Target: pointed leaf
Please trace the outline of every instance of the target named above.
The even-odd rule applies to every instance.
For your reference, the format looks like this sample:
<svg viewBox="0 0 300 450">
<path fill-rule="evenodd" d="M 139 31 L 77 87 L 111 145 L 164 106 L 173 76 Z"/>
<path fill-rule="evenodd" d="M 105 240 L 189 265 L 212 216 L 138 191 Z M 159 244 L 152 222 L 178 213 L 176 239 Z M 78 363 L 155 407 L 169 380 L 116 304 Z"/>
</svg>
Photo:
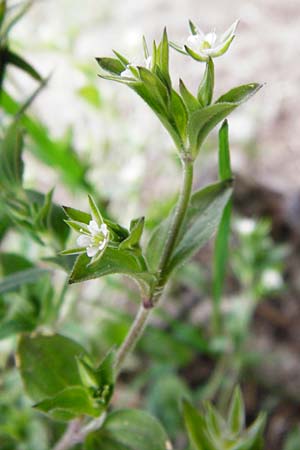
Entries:
<svg viewBox="0 0 300 450">
<path fill-rule="evenodd" d="M 88 224 L 92 218 L 90 214 L 84 212 L 67 206 L 63 206 L 63 209 L 68 217 L 74 221 L 83 223 Z"/>
<path fill-rule="evenodd" d="M 22 151 L 23 149 L 23 133 L 18 123 L 13 123 L 7 130 L 2 141 L 0 141 L 0 186 L 5 185 L 9 189 L 14 189 L 19 187 L 22 185 L 23 171 Z"/>
<path fill-rule="evenodd" d="M 190 20 L 189 21 L 189 26 L 191 31 L 193 35 L 196 35 L 198 32 L 196 25 Z"/>
<path fill-rule="evenodd" d="M 194 157 L 198 154 L 199 149 L 201 145 L 209 133 L 215 126 L 232 112 L 238 105 L 233 103 L 215 103 L 217 104 L 210 105 L 191 114 L 188 126 L 188 132 L 190 143 Z"/>
<path fill-rule="evenodd" d="M 138 246 L 143 232 L 145 219 L 146 218 L 142 217 L 141 218 L 133 220 L 131 223 L 129 237 L 124 240 L 123 240 L 119 246 L 119 249 L 124 249 L 129 248 L 129 249 L 133 247 Z"/>
<path fill-rule="evenodd" d="M 103 219 L 101 214 L 94 200 L 91 195 L 88 195 L 89 203 L 90 208 L 92 217 L 97 223 L 97 224 L 101 224 L 103 223 Z"/>
<path fill-rule="evenodd" d="M 217 102 L 193 113 L 190 118 L 189 125 L 189 131 L 188 133 L 192 150 L 195 157 L 198 152 L 200 147 L 210 131 L 221 121 L 227 117 L 232 111 L 245 101 L 247 100 L 259 90 L 261 86 L 257 84 L 253 83 L 252 84 L 241 86 L 238 88 L 233 89 L 218 99 Z"/>
<path fill-rule="evenodd" d="M 254 95 L 261 89 L 262 85 L 257 83 L 249 83 L 251 84 L 242 85 L 232 89 L 220 97 L 216 102 L 217 103 L 226 103 L 228 102 L 233 103 L 237 103 L 239 104 L 246 101 Z"/>
<path fill-rule="evenodd" d="M 187 129 L 187 123 L 188 117 L 187 110 L 183 101 L 177 92 L 176 92 L 173 88 L 171 92 L 170 107 L 171 111 L 174 122 L 175 122 L 178 133 L 181 137 L 182 141 L 182 143 L 184 143 L 186 139 Z"/>
<path fill-rule="evenodd" d="M 102 69 L 114 75 L 120 75 L 124 70 L 124 64 L 117 59 L 113 58 L 105 57 L 98 57 L 100 58 L 96 58 L 96 60 Z"/>
<path fill-rule="evenodd" d="M 183 414 L 186 428 L 188 433 L 189 439 L 191 446 L 197 450 L 217 450 L 212 445 L 208 435 L 207 434 L 206 426 L 204 418 L 186 399 L 183 403 Z"/>
<path fill-rule="evenodd" d="M 212 285 L 213 289 L 213 303 L 214 307 L 213 314 L 213 325 L 216 333 L 220 331 L 221 323 L 221 313 L 220 311 L 221 297 L 226 274 L 226 265 L 228 257 L 228 248 L 230 229 L 232 202 L 230 199 L 224 209 L 218 230 L 215 242 L 213 265 L 213 281 Z M 219 133 L 219 178 L 224 181 L 232 177 L 228 137 L 228 126 L 227 121 L 224 121 Z"/>
<path fill-rule="evenodd" d="M 68 387 L 58 393 L 52 397 L 43 400 L 34 405 L 35 408 L 49 415 L 56 420 L 68 421 L 80 416 L 85 415 L 93 417 L 98 417 L 104 409 L 103 405 L 98 404 L 96 400 L 92 398 L 88 389 L 82 386 L 71 386 L 73 387 Z"/>
<path fill-rule="evenodd" d="M 184 48 L 187 54 L 191 56 L 191 57 L 197 61 L 204 62 L 205 62 L 209 59 L 208 58 L 207 56 L 204 57 L 194 51 L 189 47 L 186 45 L 184 45 Z"/>
<path fill-rule="evenodd" d="M 125 57 L 118 52 L 114 50 L 113 51 L 114 53 L 123 65 L 124 66 L 124 70 L 126 69 L 127 65 L 131 64 L 130 63 Z"/>
<path fill-rule="evenodd" d="M 162 72 L 168 88 L 171 89 L 171 81 L 169 71 L 169 44 L 168 39 L 167 32 L 166 28 L 164 28 L 162 40 L 161 41 L 158 49 L 159 57 L 159 66 Z"/>
<path fill-rule="evenodd" d="M 252 425 L 247 429 L 246 433 L 242 437 L 240 442 L 232 447 L 232 450 L 260 450 L 263 448 L 262 443 L 262 439 L 263 431 L 265 427 L 266 420 L 266 416 L 264 413 L 260 413 L 260 414 Z"/>
<path fill-rule="evenodd" d="M 230 404 L 228 420 L 228 424 L 232 433 L 236 435 L 240 433 L 243 429 L 245 424 L 245 408 L 243 399 L 241 391 L 239 387 L 236 387 Z"/>
<path fill-rule="evenodd" d="M 32 77 L 33 78 L 38 81 L 42 81 L 42 78 L 39 73 L 35 70 L 33 66 L 25 60 L 19 55 L 9 50 L 8 50 L 6 54 L 6 62 L 9 64 L 13 65 L 22 70 Z"/>
<path fill-rule="evenodd" d="M 191 113 L 200 109 L 201 109 L 201 105 L 197 99 L 190 92 L 186 87 L 183 81 L 180 78 L 179 83 L 179 87 L 182 98 L 188 111 Z"/>
<path fill-rule="evenodd" d="M 167 269 L 167 273 L 171 273 L 178 265 L 180 265 L 202 247 L 212 236 L 216 230 L 222 216 L 223 210 L 231 195 L 232 191 L 232 181 L 226 181 L 211 185 L 196 193 L 192 196 L 190 205 L 187 212 L 187 217 L 181 235 L 178 240 L 178 243 L 171 258 Z"/>
<path fill-rule="evenodd" d="M 85 450 L 172 450 L 172 446 L 165 431 L 157 420 L 146 412 L 133 409 L 118 410 L 109 414 L 102 427 L 97 431 L 87 436 L 85 443 Z"/>
<path fill-rule="evenodd" d="M 147 42 L 145 36 L 143 36 L 143 44 L 144 56 L 147 61 L 147 58 L 150 56 L 148 47 Z"/>
</svg>

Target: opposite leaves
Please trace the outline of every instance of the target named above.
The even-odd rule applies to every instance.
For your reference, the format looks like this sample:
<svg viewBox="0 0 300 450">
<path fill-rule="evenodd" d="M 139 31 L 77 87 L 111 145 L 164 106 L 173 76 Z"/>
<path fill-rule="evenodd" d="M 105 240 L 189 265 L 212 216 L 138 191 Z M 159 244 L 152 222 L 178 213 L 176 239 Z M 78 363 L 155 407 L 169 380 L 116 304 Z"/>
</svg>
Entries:
<svg viewBox="0 0 300 450">
<path fill-rule="evenodd" d="M 58 334 L 49 336 L 38 335 L 33 336 L 25 335 L 21 337 L 18 348 L 17 359 L 24 386 L 28 394 L 35 403 L 34 407 L 58 420 L 69 420 L 82 415 L 97 417 L 105 410 L 110 400 L 113 391 L 114 377 L 113 365 L 114 359 L 110 353 L 102 362 L 98 368 L 94 368 L 91 359 L 83 347 L 71 339 Z"/>
</svg>

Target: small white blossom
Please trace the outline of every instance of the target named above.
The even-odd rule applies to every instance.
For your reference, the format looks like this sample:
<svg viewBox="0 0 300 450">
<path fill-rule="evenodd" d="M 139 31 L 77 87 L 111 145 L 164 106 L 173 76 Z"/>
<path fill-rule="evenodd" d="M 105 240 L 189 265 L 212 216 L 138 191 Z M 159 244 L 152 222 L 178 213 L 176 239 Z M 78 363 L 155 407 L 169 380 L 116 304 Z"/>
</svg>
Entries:
<svg viewBox="0 0 300 450">
<path fill-rule="evenodd" d="M 138 62 L 133 61 L 133 62 L 127 65 L 125 70 L 120 74 L 121 76 L 122 77 L 131 78 L 135 77 L 136 78 L 135 72 L 138 73 L 138 66 L 142 66 L 150 70 L 151 66 L 152 60 L 151 56 L 150 56 L 144 60 L 141 64 Z"/>
<path fill-rule="evenodd" d="M 81 229 L 81 234 L 77 239 L 77 243 L 79 247 L 85 247 L 87 255 L 91 258 L 95 256 L 101 252 L 107 245 L 109 241 L 109 232 L 106 224 L 102 223 L 100 226 L 95 220 L 91 220 L 87 226 L 87 230 Z"/>
<path fill-rule="evenodd" d="M 256 227 L 256 223 L 253 219 L 247 218 L 241 218 L 243 219 L 238 219 L 235 224 L 235 228 L 238 232 L 239 233 L 244 236 L 250 235 L 255 231 Z"/>
<path fill-rule="evenodd" d="M 219 38 L 214 31 L 206 34 L 198 27 L 195 29 L 195 33 L 189 36 L 183 49 L 189 54 L 196 59 L 200 61 L 207 61 L 210 57 L 212 58 L 220 56 L 226 52 L 235 36 L 236 27 L 237 27 L 239 21 L 235 21 Z"/>
<path fill-rule="evenodd" d="M 271 269 L 265 269 L 262 274 L 261 281 L 264 287 L 269 290 L 276 290 L 281 288 L 283 284 L 283 280 L 281 275 L 277 270 Z"/>
</svg>

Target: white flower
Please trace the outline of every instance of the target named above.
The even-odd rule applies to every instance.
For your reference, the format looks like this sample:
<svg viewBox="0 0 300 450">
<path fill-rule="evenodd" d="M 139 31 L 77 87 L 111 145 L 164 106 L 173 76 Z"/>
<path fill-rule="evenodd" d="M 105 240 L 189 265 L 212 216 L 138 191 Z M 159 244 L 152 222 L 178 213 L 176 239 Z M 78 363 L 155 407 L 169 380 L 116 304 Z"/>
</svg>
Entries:
<svg viewBox="0 0 300 450">
<path fill-rule="evenodd" d="M 120 77 L 133 78 L 138 78 L 138 66 L 143 66 L 148 69 L 150 70 L 151 66 L 152 60 L 151 56 L 148 56 L 140 65 L 139 62 L 135 62 L 135 61 L 127 65 L 125 70 L 119 74 L 122 76 Z"/>
<path fill-rule="evenodd" d="M 283 284 L 282 276 L 281 275 L 277 270 L 271 269 L 265 269 L 262 274 L 261 281 L 264 287 L 269 290 L 276 290 L 281 288 Z"/>
<path fill-rule="evenodd" d="M 81 234 L 77 239 L 77 243 L 79 247 L 85 247 L 87 255 L 92 258 L 102 251 L 107 245 L 109 241 L 109 232 L 106 224 L 102 223 L 100 226 L 95 220 L 91 220 L 87 226 L 87 229 L 85 230 L 81 227 Z"/>
<path fill-rule="evenodd" d="M 220 56 L 226 52 L 235 36 L 236 28 L 238 24 L 238 21 L 235 21 L 219 38 L 215 32 L 210 32 L 206 34 L 199 28 L 195 26 L 194 34 L 189 36 L 183 49 L 191 56 L 195 59 L 201 61 L 207 61 L 211 56 L 211 58 Z"/>
<path fill-rule="evenodd" d="M 241 235 L 245 236 L 250 235 L 255 231 L 256 227 L 256 223 L 253 219 L 247 218 L 241 218 L 243 219 L 238 219 L 235 224 L 235 228 Z"/>
</svg>

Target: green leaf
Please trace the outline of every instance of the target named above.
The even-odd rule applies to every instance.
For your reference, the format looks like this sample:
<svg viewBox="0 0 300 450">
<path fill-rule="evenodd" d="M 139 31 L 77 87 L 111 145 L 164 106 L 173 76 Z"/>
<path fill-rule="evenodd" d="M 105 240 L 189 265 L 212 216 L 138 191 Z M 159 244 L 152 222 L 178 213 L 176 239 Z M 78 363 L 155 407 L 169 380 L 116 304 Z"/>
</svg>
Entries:
<svg viewBox="0 0 300 450">
<path fill-rule="evenodd" d="M 148 272 L 145 261 L 139 251 L 134 250 L 123 250 L 107 247 L 101 259 L 90 265 L 90 258 L 85 254 L 80 255 L 77 259 L 74 266 L 69 279 L 70 284 L 97 278 L 111 274 L 124 274 L 134 279 L 139 285 L 145 293 L 149 293 L 156 279 L 154 275 Z"/>
<path fill-rule="evenodd" d="M 143 45 L 144 55 L 145 59 L 146 59 L 150 56 L 148 47 L 147 42 L 145 36 L 143 36 Z"/>
<path fill-rule="evenodd" d="M 204 75 L 198 89 L 198 99 L 201 105 L 203 106 L 207 106 L 211 103 L 213 95 L 214 85 L 214 65 L 213 61 L 210 57 L 206 63 L 206 67 Z"/>
<path fill-rule="evenodd" d="M 213 318 L 213 325 L 216 332 L 220 331 L 221 323 L 221 316 L 220 309 L 221 297 L 226 275 L 226 267 L 228 256 L 228 247 L 230 231 L 230 227 L 232 203 L 231 199 L 230 199 L 224 209 L 220 224 L 218 230 L 215 242 L 213 265 L 213 301 L 214 305 Z M 224 181 L 232 177 L 228 136 L 228 124 L 225 120 L 219 132 L 219 178 Z"/>
<path fill-rule="evenodd" d="M 207 60 L 207 56 L 203 57 L 199 54 L 194 51 L 189 47 L 186 45 L 184 45 L 184 48 L 187 54 L 191 56 L 194 60 L 202 62 L 206 62 Z"/>
<path fill-rule="evenodd" d="M 124 69 L 124 71 L 129 64 L 130 64 L 129 60 L 122 55 L 118 52 L 114 50 L 113 51 L 113 52 L 117 57 L 122 64 L 123 64 Z"/>
<path fill-rule="evenodd" d="M 217 450 L 212 444 L 206 431 L 206 426 L 205 421 L 203 417 L 186 399 L 183 403 L 183 414 L 186 428 L 188 433 L 189 439 L 191 446 L 197 450 Z"/>
<path fill-rule="evenodd" d="M 66 388 L 50 398 L 47 398 L 35 404 L 33 407 L 48 414 L 53 418 L 57 420 L 68 421 L 80 416 L 85 415 L 96 417 L 100 415 L 104 408 L 103 406 L 98 404 L 96 400 L 92 398 L 88 389 L 82 386 L 74 386 Z"/>
<path fill-rule="evenodd" d="M 245 423 L 245 408 L 243 399 L 242 394 L 238 386 L 234 392 L 229 409 L 228 421 L 228 425 L 230 429 L 233 434 L 239 434 L 243 430 Z"/>
<path fill-rule="evenodd" d="M 262 444 L 263 444 L 262 436 L 266 421 L 266 416 L 264 413 L 260 413 L 260 414 L 252 425 L 245 432 L 240 439 L 240 442 L 233 446 L 232 445 L 232 450 L 261 450 L 264 448 Z"/>
<path fill-rule="evenodd" d="M 131 221 L 130 228 L 130 233 L 128 237 L 124 240 L 123 240 L 119 246 L 119 249 L 123 250 L 127 248 L 129 249 L 138 246 L 143 232 L 145 219 L 144 217 L 140 217 L 142 218 L 135 219 Z"/>
<path fill-rule="evenodd" d="M 22 70 L 32 77 L 33 78 L 38 81 L 42 81 L 42 78 L 39 73 L 35 70 L 33 66 L 25 60 L 19 55 L 9 50 L 7 50 L 6 55 L 6 62 L 9 64 L 13 65 Z"/>
<path fill-rule="evenodd" d="M 32 216 L 30 219 L 34 223 L 33 231 L 39 231 L 43 232 L 46 231 L 52 235 L 58 243 L 59 245 L 63 247 L 69 235 L 69 229 L 64 222 L 64 214 L 61 207 L 51 201 L 52 195 L 52 191 L 45 195 L 46 194 L 31 190 L 25 190 L 27 205 L 30 208 Z"/>
<path fill-rule="evenodd" d="M 257 83 L 249 83 L 251 84 L 242 85 L 234 88 L 230 90 L 219 98 L 216 102 L 217 103 L 222 103 L 226 102 L 235 103 L 239 103 L 239 104 L 246 101 L 254 95 L 261 89 L 262 85 Z"/>
<path fill-rule="evenodd" d="M 74 221 L 83 223 L 88 224 L 92 219 L 91 215 L 82 211 L 67 206 L 63 206 L 63 209 L 68 217 Z"/>
<path fill-rule="evenodd" d="M 163 112 L 167 114 L 169 98 L 168 90 L 161 80 L 153 73 L 149 70 L 144 67 L 138 67 L 139 74 L 142 81 L 147 90 L 145 93 L 144 99 L 151 107 L 159 112 Z M 132 88 L 135 89 L 135 87 Z"/>
<path fill-rule="evenodd" d="M 171 450 L 172 447 L 167 435 L 158 421 L 146 412 L 132 409 L 126 409 L 113 412 L 108 416 L 103 425 L 99 430 L 87 436 L 84 446 L 85 450 Z"/>
<path fill-rule="evenodd" d="M 193 113 L 193 112 L 198 110 L 201 109 L 201 105 L 197 99 L 194 96 L 186 87 L 182 79 L 180 79 L 179 82 L 179 87 L 182 98 L 187 109 L 189 113 Z"/>
<path fill-rule="evenodd" d="M 198 33 L 196 25 L 190 20 L 189 21 L 189 26 L 191 31 L 193 35 L 197 35 Z"/>
<path fill-rule="evenodd" d="M 120 75 L 124 70 L 124 64 L 117 59 L 113 58 L 105 57 L 97 57 L 96 60 L 100 67 L 104 70 L 112 74 L 116 75 Z"/>
<path fill-rule="evenodd" d="M 77 358 L 78 369 L 80 374 L 83 385 L 90 389 L 93 394 L 93 396 L 99 405 L 107 406 L 112 396 L 114 390 L 115 378 L 115 372 L 114 368 L 115 360 L 115 350 L 110 350 L 101 362 L 97 368 L 92 367 L 90 363 L 83 358 Z"/>
<path fill-rule="evenodd" d="M 214 127 L 234 110 L 238 105 L 233 103 L 216 103 L 203 108 L 191 114 L 188 125 L 188 134 L 190 142 L 190 146 L 195 157 L 198 153 L 199 149 L 201 145 L 209 133 Z"/>
<path fill-rule="evenodd" d="M 35 335 L 31 336 L 27 335 L 22 336 L 19 342 L 17 354 L 18 365 L 25 388 L 28 394 L 35 402 L 39 402 L 54 396 L 65 389 L 72 386 L 82 386 L 82 382 L 78 369 L 76 359 L 78 357 L 88 357 L 86 352 L 83 347 L 76 342 L 59 334 L 49 335 Z"/>
<path fill-rule="evenodd" d="M 232 178 L 232 175 L 230 159 L 230 153 L 228 133 L 228 123 L 226 119 L 222 125 L 219 132 L 219 176 L 221 180 L 226 180 Z"/>
<path fill-rule="evenodd" d="M 91 84 L 87 84 L 83 86 L 77 91 L 77 92 L 79 96 L 83 99 L 89 104 L 97 109 L 101 108 L 102 104 L 101 97 L 99 93 L 99 91 L 95 85 Z"/>
<path fill-rule="evenodd" d="M 36 281 L 47 273 L 49 273 L 49 270 L 37 268 L 31 268 L 29 269 L 23 270 L 7 276 L 3 278 L 0 282 L 0 294 L 3 294 L 7 292 L 14 291 L 20 288 L 22 285 L 36 282 Z"/>
<path fill-rule="evenodd" d="M 190 205 L 187 212 L 187 217 L 183 226 L 182 232 L 178 239 L 178 242 L 172 255 L 166 272 L 171 273 L 177 266 L 181 264 L 195 253 L 210 239 L 217 228 L 223 213 L 223 210 L 231 195 L 232 191 L 232 181 L 224 181 L 209 186 L 193 194 Z"/>
<path fill-rule="evenodd" d="M 158 98 L 154 90 L 149 86 L 144 83 L 132 83 L 131 87 L 148 105 L 155 113 L 172 138 L 177 148 L 180 149 L 182 148 L 182 139 L 176 126 L 176 125 L 170 116 L 169 105 L 169 100 L 170 99 L 166 98 L 167 104 L 162 103 Z M 162 83 L 162 86 L 166 89 L 166 93 L 168 92 L 165 86 Z M 158 81 L 161 83 L 161 80 Z"/>
<path fill-rule="evenodd" d="M 187 123 L 188 117 L 187 110 L 183 101 L 179 95 L 176 91 L 172 89 L 171 93 L 170 106 L 172 117 L 176 125 L 176 129 L 178 130 L 178 133 L 181 137 L 182 142 L 184 143 L 186 139 L 187 127 Z"/>
<path fill-rule="evenodd" d="M 209 133 L 218 123 L 224 119 L 235 109 L 241 104 L 247 100 L 260 89 L 261 85 L 253 83 L 251 84 L 242 86 L 233 89 L 218 99 L 214 104 L 207 106 L 200 110 L 193 113 L 190 117 L 188 128 L 188 134 L 193 155 L 196 156 L 203 142 Z"/>
<path fill-rule="evenodd" d="M 88 195 L 90 209 L 91 211 L 92 219 L 98 223 L 96 224 L 101 224 L 103 223 L 103 219 L 101 214 L 94 200 L 91 195 Z"/>
<path fill-rule="evenodd" d="M 164 28 L 163 35 L 162 39 L 159 45 L 157 50 L 158 54 L 158 65 L 161 71 L 163 78 L 168 89 L 171 89 L 171 81 L 169 71 L 169 44 L 168 39 L 167 32 L 166 28 Z"/>
<path fill-rule="evenodd" d="M 18 123 L 13 123 L 7 130 L 2 141 L 0 141 L 0 186 L 6 187 L 6 189 L 13 190 L 22 186 L 23 170 L 22 152 L 23 148 L 23 134 Z"/>
</svg>

